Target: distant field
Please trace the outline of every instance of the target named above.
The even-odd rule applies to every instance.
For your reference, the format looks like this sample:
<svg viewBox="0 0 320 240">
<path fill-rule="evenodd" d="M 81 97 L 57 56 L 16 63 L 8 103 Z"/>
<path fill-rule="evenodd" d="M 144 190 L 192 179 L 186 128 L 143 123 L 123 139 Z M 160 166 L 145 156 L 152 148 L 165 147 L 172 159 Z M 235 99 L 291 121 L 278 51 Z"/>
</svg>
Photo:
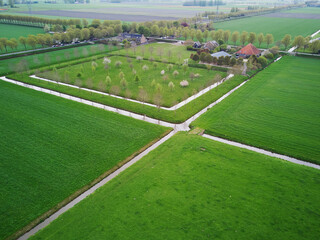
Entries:
<svg viewBox="0 0 320 240">
<path fill-rule="evenodd" d="M 309 19 L 287 18 L 274 18 L 258 16 L 256 17 L 252 17 L 235 20 L 228 21 L 214 24 L 217 29 L 230 30 L 232 32 L 237 31 L 241 31 L 254 32 L 258 34 L 261 32 L 265 34 L 269 33 L 273 34 L 275 42 L 281 40 L 286 34 L 290 34 L 293 38 L 299 35 L 307 36 L 319 30 L 320 20 L 316 19 Z M 260 47 L 267 47 L 265 43 Z"/>
<path fill-rule="evenodd" d="M 45 31 L 41 28 L 25 26 L 9 24 L 1 24 L 0 22 L 0 38 L 5 38 L 9 39 L 14 38 L 18 41 L 18 45 L 17 49 L 12 49 L 9 47 L 7 47 L 8 52 L 24 51 L 25 47 L 19 42 L 19 37 L 23 36 L 26 37 L 29 35 L 34 35 L 42 33 Z M 0 57 L 2 53 L 6 53 L 5 49 L 4 48 L 1 52 L 0 50 Z M 29 50 L 33 48 L 27 46 L 28 51 Z M 38 45 L 39 48 L 42 45 Z"/>
<path fill-rule="evenodd" d="M 299 8 L 286 11 L 284 12 L 293 13 L 299 13 L 314 14 L 320 14 L 320 8 L 312 7 L 308 7 L 304 8 Z"/>
<path fill-rule="evenodd" d="M 40 33 L 44 33 L 43 29 L 41 28 L 24 26 L 8 24 L 1 24 L 0 22 L 0 30 L 1 28 L 0 34 L 0 38 L 4 38 L 3 37 L 10 39 L 11 38 L 15 38 L 18 40 L 19 37 L 23 36 L 27 37 L 29 35 L 35 35 Z"/>
<path fill-rule="evenodd" d="M 166 129 L 157 125 L 153 125 L 78 103 L 28 89 L 8 83 L 0 81 L 0 154 L 1 158 L 0 177 L 1 184 L 0 189 L 1 194 L 0 201 L 0 239 L 4 239 L 29 223 L 81 188 L 85 186 L 102 174 L 153 140 L 159 137 Z"/>
<path fill-rule="evenodd" d="M 273 64 L 265 70 L 261 72 L 240 89 L 195 121 L 192 125 L 201 127 L 211 134 L 241 142 L 283 154 L 320 164 L 320 151 L 319 147 L 320 137 L 320 101 L 318 89 L 320 88 L 320 82 L 319 59 L 296 57 L 285 57 L 278 62 Z"/>
<path fill-rule="evenodd" d="M 254 239 L 290 240 L 315 239 L 320 235 L 320 224 L 318 211 L 320 207 L 320 181 L 320 172 L 314 169 L 304 167 L 209 140 L 199 136 L 180 133 L 172 138 L 106 185 L 68 211 L 31 239 L 110 239 L 114 240 L 133 239 L 147 240 L 152 239 L 237 239 L 241 240 Z"/>
<path fill-rule="evenodd" d="M 157 20 L 176 20 L 179 18 L 175 17 L 156 16 L 144 15 L 133 15 L 127 14 L 121 13 L 123 14 L 103 13 L 97 13 L 96 11 L 88 12 L 75 11 L 55 10 L 45 10 L 43 11 L 32 11 L 31 14 L 36 15 L 43 15 L 64 17 L 77 18 L 88 18 L 92 19 L 109 20 L 119 20 L 127 22 L 141 22 Z M 20 12 L 23 13 L 29 13 L 27 12 Z"/>
<path fill-rule="evenodd" d="M 0 58 L 0 75 L 4 75 L 11 71 L 21 62 L 27 62 L 29 68 L 33 68 L 40 67 L 47 65 L 59 63 L 68 60 L 73 60 L 82 57 L 95 55 L 99 53 L 103 54 L 105 52 L 111 51 L 107 45 L 88 45 L 86 46 L 77 47 L 66 49 L 53 51 L 45 53 L 14 58 L 2 60 Z"/>
</svg>

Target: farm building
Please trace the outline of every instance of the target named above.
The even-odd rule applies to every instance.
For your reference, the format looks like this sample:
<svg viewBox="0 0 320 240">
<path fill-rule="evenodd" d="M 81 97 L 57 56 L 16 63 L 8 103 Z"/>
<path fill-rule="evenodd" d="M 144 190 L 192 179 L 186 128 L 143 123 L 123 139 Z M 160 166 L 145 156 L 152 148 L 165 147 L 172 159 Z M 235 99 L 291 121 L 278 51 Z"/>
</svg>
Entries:
<svg viewBox="0 0 320 240">
<path fill-rule="evenodd" d="M 204 49 L 213 50 L 220 45 L 215 41 L 210 41 L 208 42 L 204 45 Z"/>
<path fill-rule="evenodd" d="M 194 42 L 193 47 L 196 48 L 201 48 L 202 44 L 198 41 L 196 42 Z"/>
<path fill-rule="evenodd" d="M 233 56 L 223 51 L 222 51 L 215 53 L 211 54 L 212 57 L 220 58 L 221 57 L 229 57 Z"/>
<path fill-rule="evenodd" d="M 250 44 L 247 45 L 237 52 L 236 51 L 236 56 L 243 57 L 247 58 L 253 55 L 260 56 L 261 52 L 260 50 L 255 47 L 255 46 L 250 43 Z"/>
</svg>

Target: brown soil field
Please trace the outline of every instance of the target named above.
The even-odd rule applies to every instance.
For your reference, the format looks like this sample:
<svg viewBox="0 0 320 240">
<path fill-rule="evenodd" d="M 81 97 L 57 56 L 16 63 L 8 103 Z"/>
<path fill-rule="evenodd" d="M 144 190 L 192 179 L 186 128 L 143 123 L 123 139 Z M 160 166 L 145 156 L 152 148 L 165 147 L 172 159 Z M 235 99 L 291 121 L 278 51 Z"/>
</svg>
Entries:
<svg viewBox="0 0 320 240">
<path fill-rule="evenodd" d="M 175 20 L 179 18 L 173 17 L 168 17 L 141 15 L 119 14 L 104 13 L 88 12 L 76 11 L 54 10 L 47 10 L 45 11 L 32 11 L 31 14 L 39 15 L 58 16 L 64 17 L 81 18 L 87 18 L 105 20 L 118 20 L 132 22 L 141 22 L 157 20 Z M 19 12 L 22 13 L 30 13 L 28 12 Z"/>
<path fill-rule="evenodd" d="M 287 18 L 292 18 L 309 19 L 320 19 L 320 14 L 313 14 L 297 13 L 289 13 L 277 12 L 279 13 L 274 13 L 263 15 L 265 17 L 270 17 Z"/>
</svg>

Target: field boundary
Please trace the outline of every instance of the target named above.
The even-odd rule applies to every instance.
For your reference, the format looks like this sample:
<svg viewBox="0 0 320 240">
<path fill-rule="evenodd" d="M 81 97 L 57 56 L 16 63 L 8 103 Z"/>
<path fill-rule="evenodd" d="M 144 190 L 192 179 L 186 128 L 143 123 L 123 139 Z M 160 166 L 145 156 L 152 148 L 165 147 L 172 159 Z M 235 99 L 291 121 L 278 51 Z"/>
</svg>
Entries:
<svg viewBox="0 0 320 240">
<path fill-rule="evenodd" d="M 170 108 L 161 106 L 159 108 L 157 105 L 149 103 L 138 101 L 140 100 L 131 99 L 120 96 L 91 89 L 79 87 L 74 85 L 60 82 L 58 82 L 48 79 L 36 76 L 37 75 L 31 75 L 28 77 L 32 78 L 61 85 L 70 87 L 83 90 L 85 91 L 92 92 L 120 99 L 137 103 L 141 104 L 170 111 L 173 111 L 178 109 L 190 102 L 201 96 L 211 90 L 215 88 L 221 84 L 225 81 L 230 79 L 235 75 L 233 74 L 229 74 L 229 75 L 218 82 L 215 83 L 206 88 L 191 96 L 185 100 L 171 107 Z"/>
<path fill-rule="evenodd" d="M 209 139 L 223 143 L 245 149 L 255 152 L 272 157 L 280 159 L 294 163 L 300 165 L 302 165 L 320 170 L 320 165 L 304 161 L 288 156 L 276 153 L 263 149 L 252 146 L 237 142 L 222 138 L 211 135 L 205 133 L 202 136 Z"/>
<path fill-rule="evenodd" d="M 108 170 L 86 185 L 79 189 L 68 197 L 46 212 L 34 220 L 26 226 L 7 238 L 5 240 L 20 239 L 28 239 L 26 238 L 18 238 L 28 232 L 35 227 L 43 222 L 47 219 L 70 203 L 103 180 L 107 178 L 111 175 L 133 160 L 138 156 L 144 153 L 148 149 L 154 145 L 162 139 L 167 137 L 173 130 L 169 129 L 158 137 L 150 142 L 146 145 L 123 160 L 115 165 L 115 166 Z"/>
</svg>

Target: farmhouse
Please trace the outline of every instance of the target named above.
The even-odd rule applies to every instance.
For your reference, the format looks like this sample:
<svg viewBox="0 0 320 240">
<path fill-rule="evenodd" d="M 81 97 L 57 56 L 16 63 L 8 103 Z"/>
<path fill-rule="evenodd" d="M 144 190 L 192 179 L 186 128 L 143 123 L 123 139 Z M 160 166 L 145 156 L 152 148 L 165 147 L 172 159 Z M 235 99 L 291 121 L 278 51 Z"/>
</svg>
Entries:
<svg viewBox="0 0 320 240">
<path fill-rule="evenodd" d="M 221 57 L 229 57 L 233 56 L 231 55 L 230 54 L 223 51 L 222 51 L 215 53 L 211 54 L 212 57 L 215 57 L 219 59 Z"/>
<path fill-rule="evenodd" d="M 117 40 L 122 42 L 122 41 L 126 39 L 131 41 L 135 41 L 138 44 L 144 44 L 148 43 L 148 41 L 144 35 L 139 34 L 123 33 L 121 34 L 119 34 L 118 38 L 117 36 Z"/>
<path fill-rule="evenodd" d="M 241 57 L 247 58 L 253 55 L 260 56 L 261 52 L 260 50 L 255 47 L 255 46 L 250 43 L 250 44 L 247 45 L 237 52 L 236 51 L 236 56 Z"/>
<path fill-rule="evenodd" d="M 202 45 L 201 44 L 198 40 L 197 42 L 194 42 L 193 47 L 196 48 L 201 48 Z"/>
<path fill-rule="evenodd" d="M 208 42 L 204 45 L 204 49 L 213 50 L 220 45 L 215 41 L 210 41 Z"/>
</svg>

